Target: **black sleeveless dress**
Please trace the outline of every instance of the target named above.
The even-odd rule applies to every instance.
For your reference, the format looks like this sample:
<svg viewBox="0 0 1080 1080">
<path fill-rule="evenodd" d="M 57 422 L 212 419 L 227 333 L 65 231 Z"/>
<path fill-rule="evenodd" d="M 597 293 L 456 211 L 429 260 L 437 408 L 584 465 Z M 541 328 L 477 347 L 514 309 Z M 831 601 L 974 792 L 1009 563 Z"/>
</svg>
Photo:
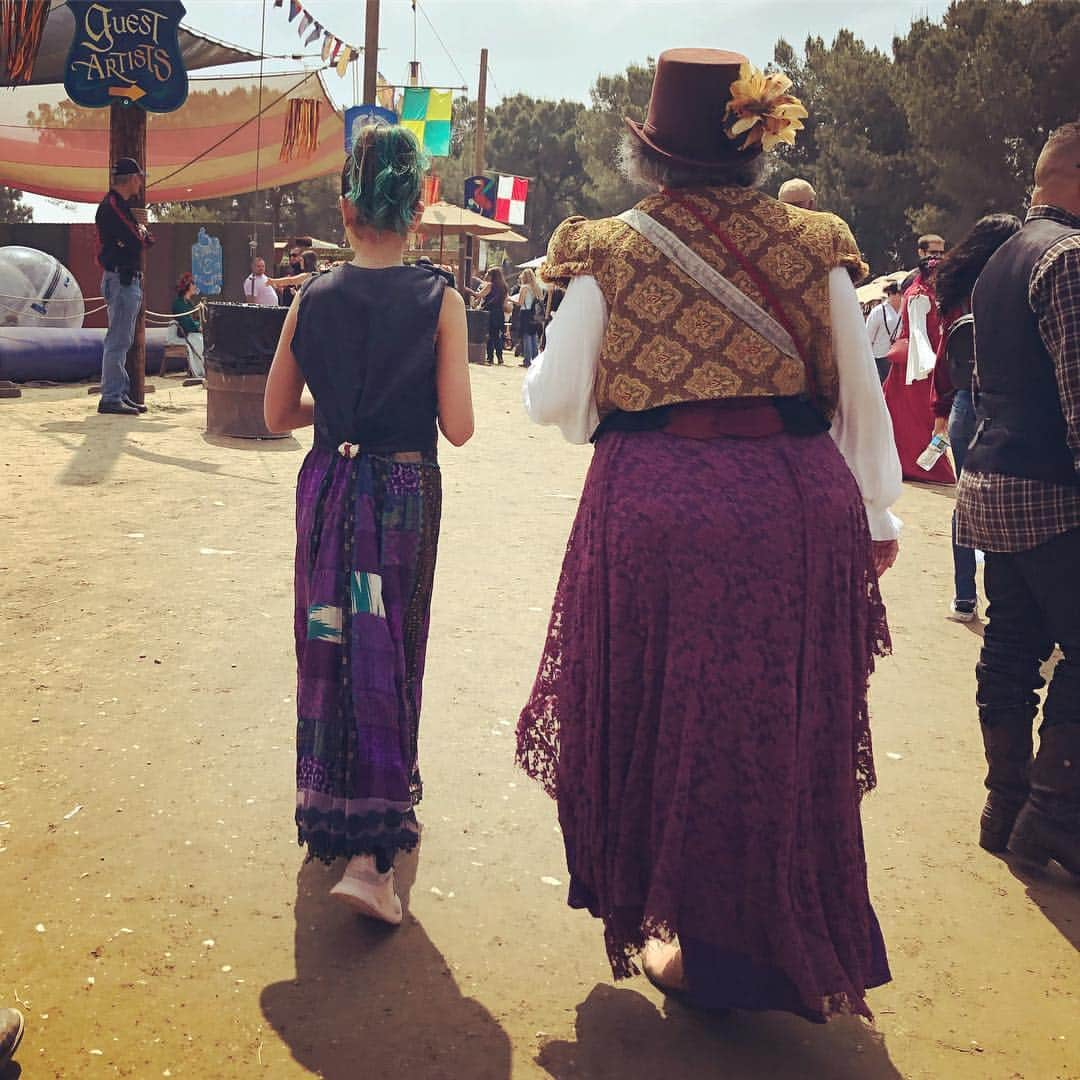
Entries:
<svg viewBox="0 0 1080 1080">
<path fill-rule="evenodd" d="M 416 754 L 421 690 L 441 508 L 441 485 L 437 459 L 435 334 L 446 282 L 428 270 L 406 266 L 372 270 L 345 264 L 304 286 L 292 349 L 315 400 L 315 443 L 300 469 L 296 501 L 295 636 L 298 666 L 297 791 L 296 818 L 299 842 L 321 861 L 367 853 L 387 858 L 415 846 L 418 836 L 414 807 L 423 793 Z"/>
</svg>

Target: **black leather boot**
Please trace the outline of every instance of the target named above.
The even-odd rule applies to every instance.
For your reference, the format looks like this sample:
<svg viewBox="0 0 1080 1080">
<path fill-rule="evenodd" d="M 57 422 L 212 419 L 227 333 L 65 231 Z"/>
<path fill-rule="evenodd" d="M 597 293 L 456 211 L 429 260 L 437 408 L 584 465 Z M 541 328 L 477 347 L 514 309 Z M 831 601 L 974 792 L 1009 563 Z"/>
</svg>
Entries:
<svg viewBox="0 0 1080 1080">
<path fill-rule="evenodd" d="M 1052 859 L 1074 875 L 1080 876 L 1080 724 L 1061 724 L 1044 729 L 1040 736 L 1040 747 L 1031 770 L 1031 793 L 1018 816 L 1008 844 L 1011 853 L 1028 862 L 1044 867 Z"/>
<path fill-rule="evenodd" d="M 1033 741 L 1030 716 L 1023 716 L 1000 721 L 992 725 L 985 723 L 981 725 L 988 770 L 985 782 L 988 792 L 980 823 L 980 847 L 992 853 L 1004 852 L 1017 817 L 1029 794 L 1028 774 L 1031 763 Z"/>
</svg>

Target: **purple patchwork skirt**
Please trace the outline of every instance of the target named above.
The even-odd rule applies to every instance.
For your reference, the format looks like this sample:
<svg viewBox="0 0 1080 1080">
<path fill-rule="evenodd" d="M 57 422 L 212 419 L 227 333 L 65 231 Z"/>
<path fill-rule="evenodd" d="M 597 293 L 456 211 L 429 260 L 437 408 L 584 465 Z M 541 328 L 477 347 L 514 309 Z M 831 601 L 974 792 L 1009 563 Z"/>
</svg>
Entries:
<svg viewBox="0 0 1080 1080">
<path fill-rule="evenodd" d="M 414 809 L 423 794 L 416 752 L 421 692 L 441 507 L 441 479 L 434 455 L 360 456 L 351 460 L 329 450 L 312 449 L 299 474 L 296 506 L 295 635 L 298 670 L 297 788 L 296 819 L 300 844 L 308 847 L 309 857 L 330 861 L 337 857 L 381 853 L 387 857 L 414 847 L 419 837 Z"/>
<path fill-rule="evenodd" d="M 518 761 L 556 798 L 571 878 L 570 903 L 603 920 L 609 957 L 616 977 L 635 974 L 634 957 L 649 936 L 680 936 L 692 994 L 709 1007 L 781 1008 L 818 1020 L 840 1011 L 869 1015 L 863 992 L 890 979 L 884 946 L 868 893 L 859 804 L 874 782 L 866 688 L 874 659 L 890 645 L 863 505 L 854 479 L 829 436 L 694 440 L 657 432 L 607 434 L 598 443 L 568 545 L 539 675 L 518 726 Z"/>
</svg>

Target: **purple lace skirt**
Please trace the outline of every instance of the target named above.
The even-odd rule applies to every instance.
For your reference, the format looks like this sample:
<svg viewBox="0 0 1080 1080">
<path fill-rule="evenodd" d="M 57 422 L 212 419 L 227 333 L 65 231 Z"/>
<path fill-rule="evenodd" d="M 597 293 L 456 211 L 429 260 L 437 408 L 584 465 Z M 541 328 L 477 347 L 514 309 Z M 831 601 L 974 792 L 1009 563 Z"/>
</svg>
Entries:
<svg viewBox="0 0 1080 1080">
<path fill-rule="evenodd" d="M 518 726 L 518 761 L 557 801 L 571 878 L 570 903 L 603 920 L 608 952 L 616 978 L 636 973 L 634 958 L 648 937 L 680 935 L 693 992 L 706 1004 L 753 1008 L 783 1008 L 818 1020 L 840 1011 L 870 1015 L 863 992 L 889 979 L 884 946 L 869 899 L 859 808 L 861 796 L 874 785 L 866 686 L 875 659 L 890 647 L 863 505 L 852 475 L 829 436 L 698 440 L 646 432 L 607 434 L 598 444 L 571 532 L 539 674 Z"/>
<path fill-rule="evenodd" d="M 358 854 L 392 855 L 415 846 L 419 835 L 414 809 L 422 794 L 417 748 L 422 683 L 441 508 L 440 472 L 433 455 L 360 456 L 351 460 L 329 450 L 314 449 L 300 468 L 296 501 L 295 636 L 298 667 L 297 796 L 295 816 L 300 844 L 308 846 L 309 856 L 326 861 Z"/>
</svg>

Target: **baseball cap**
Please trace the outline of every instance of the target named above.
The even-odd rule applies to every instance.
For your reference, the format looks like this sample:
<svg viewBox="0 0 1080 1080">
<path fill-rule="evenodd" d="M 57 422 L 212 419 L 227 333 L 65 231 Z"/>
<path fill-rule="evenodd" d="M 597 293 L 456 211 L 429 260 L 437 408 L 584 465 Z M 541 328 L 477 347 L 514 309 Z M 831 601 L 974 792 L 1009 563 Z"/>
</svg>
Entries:
<svg viewBox="0 0 1080 1080">
<path fill-rule="evenodd" d="M 143 172 L 137 161 L 129 157 L 122 157 L 116 160 L 111 173 L 115 177 L 121 177 L 135 175 L 143 176 Z"/>
</svg>

